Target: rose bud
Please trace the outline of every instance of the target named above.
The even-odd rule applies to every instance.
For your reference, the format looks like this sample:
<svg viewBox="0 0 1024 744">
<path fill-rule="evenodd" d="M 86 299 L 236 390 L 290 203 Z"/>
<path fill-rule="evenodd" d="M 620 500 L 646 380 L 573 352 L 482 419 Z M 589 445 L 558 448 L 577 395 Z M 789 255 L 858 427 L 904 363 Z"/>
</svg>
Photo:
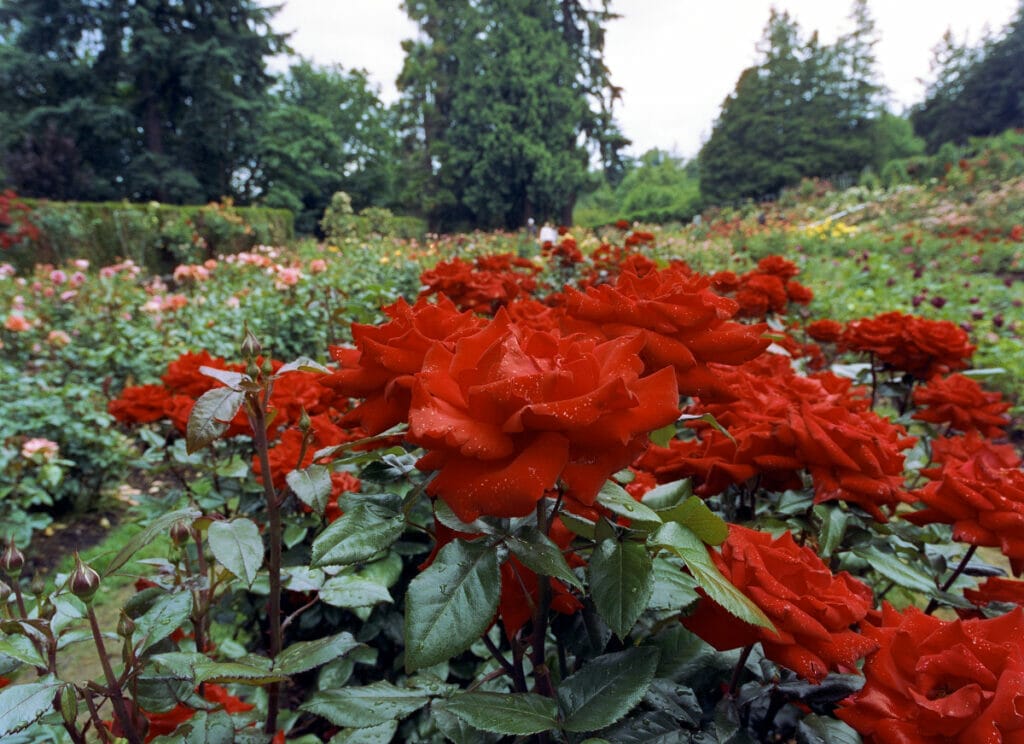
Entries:
<svg viewBox="0 0 1024 744">
<path fill-rule="evenodd" d="M 188 525 L 180 521 L 173 524 L 170 529 L 170 536 L 174 545 L 181 547 L 191 538 L 191 531 Z"/>
<path fill-rule="evenodd" d="M 941 296 L 935 296 L 930 299 L 930 303 L 939 310 L 948 302 L 945 298 Z"/>
<path fill-rule="evenodd" d="M 992 322 L 995 327 L 999 328 L 1003 327 L 1005 321 L 1002 314 L 998 314 L 993 317 Z"/>
<path fill-rule="evenodd" d="M 77 597 L 87 603 L 91 602 L 100 585 L 100 577 L 97 572 L 82 561 L 77 553 L 75 555 L 76 566 L 70 578 L 69 583 L 71 592 Z"/>
<path fill-rule="evenodd" d="M 13 578 L 17 578 L 24 564 L 24 556 L 15 544 L 12 537 L 0 557 L 0 569 Z"/>
</svg>

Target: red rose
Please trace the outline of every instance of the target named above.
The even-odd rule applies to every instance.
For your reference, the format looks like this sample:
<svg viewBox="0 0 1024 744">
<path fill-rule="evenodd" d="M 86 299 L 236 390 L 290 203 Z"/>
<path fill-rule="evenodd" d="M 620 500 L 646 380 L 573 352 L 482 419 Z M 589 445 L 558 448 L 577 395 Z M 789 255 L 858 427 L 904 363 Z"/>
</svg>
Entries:
<svg viewBox="0 0 1024 744">
<path fill-rule="evenodd" d="M 166 388 L 161 385 L 145 385 L 124 388 L 119 398 L 110 401 L 108 405 L 108 412 L 117 420 L 126 424 L 142 424 L 155 422 L 166 417 L 171 397 Z"/>
<path fill-rule="evenodd" d="M 807 325 L 805 330 L 810 337 L 816 341 L 824 343 L 835 343 L 841 338 L 843 331 L 843 325 L 835 320 L 827 319 L 822 319 L 813 322 Z"/>
<path fill-rule="evenodd" d="M 681 619 L 686 627 L 719 650 L 738 648 L 760 642 L 766 657 L 812 682 L 818 683 L 831 671 L 853 672 L 858 660 L 877 648 L 877 643 L 859 634 L 853 627 L 864 619 L 873 604 L 873 595 L 868 587 L 845 572 L 834 575 L 812 549 L 796 545 L 789 531 L 774 539 L 770 534 L 732 524 L 720 553 L 711 549 L 711 556 L 726 578 L 757 605 L 773 623 L 778 633 L 745 623 L 705 596 L 700 601 L 694 614 Z"/>
<path fill-rule="evenodd" d="M 565 337 L 516 327 L 504 312 L 478 333 L 460 339 L 453 350 L 439 344 L 430 349 L 413 386 L 409 417 L 409 440 L 429 450 L 420 461 L 420 469 L 440 471 L 428 487 L 429 494 L 442 497 L 464 522 L 482 515 L 507 517 L 528 515 L 542 496 L 561 479 L 573 497 L 586 504 L 592 503 L 599 489 L 611 474 L 629 464 L 646 445 L 648 433 L 675 420 L 678 415 L 678 394 L 672 370 L 667 369 L 645 376 L 638 352 L 644 343 L 638 334 L 603 343 L 578 336 Z"/>
<path fill-rule="evenodd" d="M 963 593 L 965 598 L 977 606 L 982 606 L 995 602 L 1024 605 L 1024 581 L 994 576 L 989 578 L 975 589 L 965 589 Z"/>
<path fill-rule="evenodd" d="M 966 332 L 957 325 L 949 321 L 930 320 L 897 312 L 888 312 L 869 319 L 855 320 L 848 324 L 843 339 L 843 345 L 850 350 L 872 353 L 882 363 L 906 372 L 918 379 L 928 379 L 934 376 L 965 368 L 976 347 L 970 344 Z"/>
<path fill-rule="evenodd" d="M 933 445 L 933 456 L 942 466 L 921 471 L 933 481 L 911 494 L 926 507 L 903 516 L 917 525 L 939 522 L 953 525 L 953 539 L 980 546 L 999 547 L 1008 558 L 1016 576 L 1024 572 L 1024 472 L 1018 468 L 1020 461 L 1011 445 L 993 445 L 972 432 L 965 437 L 945 440 L 935 439 Z"/>
<path fill-rule="evenodd" d="M 566 313 L 589 334 L 611 338 L 641 332 L 643 340 L 643 357 L 650 371 L 669 366 L 675 368 L 681 394 L 698 395 L 718 388 L 718 381 L 707 365 L 713 362 L 734 365 L 750 360 L 762 353 L 770 342 L 762 337 L 765 325 L 750 326 L 730 321 L 739 308 L 736 302 L 710 291 L 710 279 L 693 275 L 684 267 L 673 267 L 643 275 L 624 271 L 613 286 L 607 284 L 589 288 L 584 292 L 567 289 L 565 295 Z"/>
<path fill-rule="evenodd" d="M 948 424 L 953 428 L 962 432 L 975 430 L 987 437 L 996 438 L 1006 435 L 1003 429 L 1009 422 L 1009 417 L 1005 415 L 1010 406 L 1010 402 L 1003 402 L 1001 393 L 984 391 L 976 381 L 963 375 L 954 374 L 944 378 L 934 377 L 925 385 L 915 388 L 912 401 L 922 409 L 916 412 L 912 418 L 937 424 Z"/>
<path fill-rule="evenodd" d="M 862 633 L 879 644 L 879 650 L 868 657 L 864 667 L 865 687 L 842 703 L 835 715 L 861 733 L 866 744 L 1019 744 L 1024 741 L 1024 612 L 1020 608 L 999 618 L 946 621 L 925 614 L 912 606 L 901 614 L 886 603 L 879 627 L 865 626 Z"/>
</svg>

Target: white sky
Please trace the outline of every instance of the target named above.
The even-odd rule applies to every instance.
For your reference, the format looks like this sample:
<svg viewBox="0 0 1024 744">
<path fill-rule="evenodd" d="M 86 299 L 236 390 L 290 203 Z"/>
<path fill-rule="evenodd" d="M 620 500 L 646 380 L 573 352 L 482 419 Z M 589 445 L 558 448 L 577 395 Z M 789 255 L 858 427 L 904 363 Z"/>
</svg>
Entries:
<svg viewBox="0 0 1024 744">
<path fill-rule="evenodd" d="M 629 149 L 635 155 L 657 146 L 691 158 L 709 135 L 723 99 L 732 91 L 741 71 L 756 61 L 755 45 L 761 36 L 773 5 L 795 17 L 805 38 L 815 29 L 826 44 L 851 27 L 847 20 L 851 2 L 844 0 L 613 0 L 613 10 L 623 16 L 607 25 L 606 56 L 613 83 L 625 89 L 615 117 L 633 144 Z M 297 53 L 320 64 L 338 63 L 347 68 L 366 68 L 386 103 L 396 99 L 395 81 L 404 60 L 400 42 L 415 35 L 415 27 L 400 9 L 398 0 L 285 0 L 273 23 L 277 31 L 292 32 L 291 44 Z M 898 112 L 923 97 L 921 78 L 928 78 L 931 49 L 950 28 L 958 39 L 976 43 L 986 26 L 999 33 L 1014 15 L 1019 0 L 875 0 L 869 5 L 882 40 L 875 50 L 883 80 L 891 92 L 892 107 Z"/>
</svg>

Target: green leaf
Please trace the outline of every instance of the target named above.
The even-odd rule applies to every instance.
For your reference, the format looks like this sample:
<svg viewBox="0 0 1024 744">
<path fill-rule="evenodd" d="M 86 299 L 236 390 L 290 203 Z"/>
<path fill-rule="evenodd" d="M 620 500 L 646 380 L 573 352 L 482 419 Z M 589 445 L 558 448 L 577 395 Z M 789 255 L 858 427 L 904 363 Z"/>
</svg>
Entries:
<svg viewBox="0 0 1024 744">
<path fill-rule="evenodd" d="M 136 619 L 134 639 L 142 641 L 138 648 L 140 653 L 169 636 L 188 621 L 192 611 L 192 594 L 186 590 L 165 594 L 154 601 L 153 605 L 141 616 Z"/>
<path fill-rule="evenodd" d="M 854 729 L 845 723 L 834 718 L 818 715 L 811 713 L 803 718 L 800 723 L 800 741 L 812 742 L 816 744 L 862 744 L 862 739 Z"/>
<path fill-rule="evenodd" d="M 557 694 L 565 730 L 573 732 L 595 731 L 610 725 L 621 719 L 642 699 L 654 677 L 658 665 L 659 651 L 652 647 L 634 647 L 624 651 L 601 656 L 589 662 L 579 671 L 568 677 L 558 686 Z"/>
<path fill-rule="evenodd" d="M 654 585 L 651 559 L 645 545 L 631 541 L 621 542 L 613 538 L 600 541 L 593 551 L 589 566 L 589 582 L 594 603 L 599 614 L 620 639 L 624 639 L 649 603 Z"/>
<path fill-rule="evenodd" d="M 235 744 L 235 730 L 231 717 L 225 710 L 211 712 L 203 711 L 197 711 L 186 723 L 179 726 L 174 733 L 174 740 L 183 744 Z"/>
<path fill-rule="evenodd" d="M 219 521 L 211 523 L 208 530 L 208 539 L 211 550 L 217 560 L 233 574 L 251 587 L 264 560 L 264 545 L 257 526 L 251 519 L 237 518 L 227 522 Z"/>
<path fill-rule="evenodd" d="M 684 572 L 681 566 L 677 564 L 678 559 L 669 559 L 664 555 L 660 555 L 653 560 L 653 567 L 654 587 L 648 608 L 658 610 L 669 610 L 678 612 L 695 603 L 699 598 L 696 589 L 697 582 L 692 576 Z"/>
<path fill-rule="evenodd" d="M 196 401 L 189 418 L 186 431 L 186 450 L 189 455 L 204 448 L 223 434 L 227 429 L 228 425 L 238 412 L 244 400 L 244 393 L 226 387 L 209 390 Z"/>
<path fill-rule="evenodd" d="M 445 709 L 432 706 L 431 711 L 431 719 L 441 733 L 454 744 L 494 744 L 504 738 L 497 734 L 482 731 L 473 727 Z"/>
<path fill-rule="evenodd" d="M 274 671 L 286 675 L 293 675 L 310 670 L 347 655 L 353 649 L 363 647 L 349 632 L 343 632 L 338 634 L 312 641 L 293 643 L 279 654 L 274 665 Z"/>
<path fill-rule="evenodd" d="M 581 590 L 583 585 L 568 565 L 561 551 L 555 543 L 534 527 L 527 526 L 518 530 L 514 536 L 506 538 L 505 543 L 514 556 L 526 566 L 537 574 L 556 578 Z"/>
<path fill-rule="evenodd" d="M 151 660 L 157 669 L 178 679 L 189 681 L 195 686 L 203 682 L 228 683 L 243 683 L 253 685 L 262 685 L 286 680 L 288 676 L 278 671 L 270 669 L 270 659 L 260 659 L 266 664 L 258 666 L 240 661 L 224 662 L 214 662 L 203 654 L 192 652 L 170 652 L 151 656 Z"/>
<path fill-rule="evenodd" d="M 677 428 L 674 422 L 665 426 L 650 433 L 648 438 L 656 445 L 662 447 L 667 447 L 669 442 L 677 435 Z"/>
<path fill-rule="evenodd" d="M 6 655 L 34 667 L 46 667 L 46 663 L 30 638 L 24 635 L 14 634 L 0 639 L 0 655 Z"/>
<path fill-rule="evenodd" d="M 452 530 L 467 535 L 492 534 L 496 531 L 492 525 L 481 519 L 477 519 L 470 523 L 462 522 L 455 514 L 443 499 L 439 498 L 434 501 L 434 516 L 437 521 Z"/>
<path fill-rule="evenodd" d="M 565 527 L 578 536 L 591 540 L 595 539 L 596 531 L 596 523 L 590 520 L 571 513 L 572 512 L 563 511 L 558 515 Z"/>
<path fill-rule="evenodd" d="M 29 727 L 47 713 L 54 710 L 53 705 L 57 689 L 63 684 L 54 678 L 48 677 L 41 681 L 27 684 L 15 684 L 0 690 L 0 738 L 17 733 Z"/>
<path fill-rule="evenodd" d="M 744 621 L 774 631 L 774 625 L 755 604 L 724 577 L 711 559 L 703 542 L 689 529 L 673 521 L 662 526 L 652 537 L 650 541 L 654 547 L 666 549 L 683 559 L 699 586 L 716 602 L 729 612 Z"/>
<path fill-rule="evenodd" d="M 468 692 L 458 694 L 445 701 L 434 704 L 434 708 L 439 708 L 453 713 L 475 728 L 490 732 L 513 735 L 528 735 L 547 731 L 557 727 L 557 705 L 554 699 L 533 693 Z"/>
<path fill-rule="evenodd" d="M 699 421 L 708 424 L 728 438 L 735 444 L 736 440 L 717 420 L 711 413 L 707 413 L 698 415 L 688 414 L 683 414 L 676 420 L 685 423 L 693 421 Z"/>
<path fill-rule="evenodd" d="M 166 533 L 173 524 L 182 521 L 190 523 L 203 514 L 194 508 L 186 508 L 164 514 L 155 519 L 139 533 L 130 539 L 111 561 L 107 565 L 102 573 L 107 577 L 127 563 L 138 550 L 152 543 L 155 538 Z"/>
<path fill-rule="evenodd" d="M 427 704 L 431 698 L 421 690 L 400 688 L 383 680 L 366 686 L 352 686 L 314 693 L 310 700 L 300 706 L 301 710 L 320 716 L 336 726 L 355 728 L 362 728 L 374 726 L 403 718 Z"/>
<path fill-rule="evenodd" d="M 597 502 L 616 515 L 629 519 L 634 526 L 644 525 L 651 526 L 660 525 L 662 521 L 661 517 L 654 511 L 635 499 L 623 488 L 613 481 L 607 481 L 602 487 L 597 497 Z"/>
<path fill-rule="evenodd" d="M 247 375 L 237 372 L 215 368 L 203 365 L 199 367 L 200 374 L 217 380 L 228 388 L 235 390 L 240 390 L 241 383 L 245 380 L 249 379 Z"/>
<path fill-rule="evenodd" d="M 849 514 L 836 504 L 820 504 L 813 507 L 814 514 L 820 519 L 822 524 L 819 536 L 819 554 L 824 559 L 829 559 L 841 543 L 846 531 L 849 518 Z"/>
<path fill-rule="evenodd" d="M 389 603 L 394 601 L 387 588 L 374 580 L 366 579 L 354 574 L 342 574 L 326 581 L 319 592 L 320 599 L 331 606 L 346 608 L 370 607 L 382 603 Z"/>
<path fill-rule="evenodd" d="M 299 500 L 308 506 L 317 514 L 322 515 L 332 491 L 331 475 L 329 469 L 322 465 L 314 464 L 304 469 L 291 471 L 286 476 L 286 482 Z"/>
<path fill-rule="evenodd" d="M 710 509 L 703 500 L 696 496 L 691 496 L 682 503 L 668 511 L 659 513 L 666 522 L 673 521 L 693 531 L 702 542 L 709 545 L 720 545 L 728 538 L 728 524 Z"/>
<path fill-rule="evenodd" d="M 688 478 L 659 485 L 644 494 L 641 500 L 643 504 L 659 512 L 663 512 L 679 505 L 692 495 L 692 480 Z M 665 521 L 663 513 L 661 520 Z"/>
<path fill-rule="evenodd" d="M 307 357 L 303 356 L 283 365 L 277 370 L 276 375 L 279 376 L 290 372 L 297 371 L 319 373 L 329 373 L 330 370 L 318 362 Z"/>
<path fill-rule="evenodd" d="M 938 590 L 935 582 L 930 576 L 902 562 L 894 555 L 883 551 L 874 546 L 855 548 L 852 552 L 857 556 L 867 561 L 873 570 L 902 587 L 928 595 L 934 594 Z"/>
<path fill-rule="evenodd" d="M 358 728 L 350 728 L 344 729 L 333 736 L 327 744 L 391 744 L 398 727 L 398 722 L 393 720 L 373 726 Z"/>
<path fill-rule="evenodd" d="M 390 547 L 401 535 L 406 525 L 402 516 L 382 516 L 380 510 L 365 504 L 359 504 L 331 524 L 313 542 L 311 566 L 317 567 L 348 564 L 366 560 Z"/>
<path fill-rule="evenodd" d="M 455 540 L 442 548 L 431 565 L 410 582 L 405 603 L 405 665 L 408 672 L 441 662 L 470 647 L 488 628 L 497 610 L 501 584 L 497 550 L 494 546 Z"/>
</svg>

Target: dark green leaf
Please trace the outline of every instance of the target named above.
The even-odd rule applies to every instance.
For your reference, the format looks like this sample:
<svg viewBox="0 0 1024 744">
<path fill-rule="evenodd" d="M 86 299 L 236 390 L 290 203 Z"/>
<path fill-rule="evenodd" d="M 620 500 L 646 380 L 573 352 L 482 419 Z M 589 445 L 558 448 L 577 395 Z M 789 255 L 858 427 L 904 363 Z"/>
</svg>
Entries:
<svg viewBox="0 0 1024 744">
<path fill-rule="evenodd" d="M 845 723 L 832 717 L 811 714 L 804 717 L 799 724 L 798 741 L 802 744 L 862 744 L 861 738 L 855 730 Z"/>
<path fill-rule="evenodd" d="M 845 534 L 848 521 L 848 513 L 836 504 L 820 504 L 813 507 L 814 514 L 821 520 L 821 529 L 819 537 L 819 554 L 824 559 L 829 559 L 842 541 Z"/>
<path fill-rule="evenodd" d="M 264 545 L 257 526 L 251 519 L 237 518 L 227 522 L 219 521 L 211 523 L 208 530 L 208 541 L 215 558 L 234 575 L 251 587 L 264 560 Z"/>
<path fill-rule="evenodd" d="M 366 560 L 385 550 L 401 536 L 406 523 L 401 516 L 384 516 L 379 509 L 363 504 L 359 504 L 331 524 L 313 541 L 311 565 L 318 567 L 337 565 L 344 565 Z"/>
<path fill-rule="evenodd" d="M 46 667 L 46 663 L 30 638 L 24 635 L 16 634 L 3 637 L 0 641 L 0 655 L 6 655 L 34 667 Z"/>
<path fill-rule="evenodd" d="M 692 495 L 692 480 L 688 478 L 659 485 L 644 494 L 641 500 L 643 504 L 659 512 L 667 511 L 680 504 Z M 665 522 L 664 515 L 660 515 Z"/>
<path fill-rule="evenodd" d="M 594 549 L 589 566 L 589 582 L 594 603 L 600 615 L 619 638 L 625 638 L 650 601 L 654 584 L 651 558 L 644 544 L 629 541 L 621 542 L 613 538 L 601 541 Z"/>
<path fill-rule="evenodd" d="M 374 726 L 359 728 L 350 728 L 344 729 L 333 736 L 327 744 L 389 744 L 393 739 L 398 727 L 398 721 L 388 721 Z"/>
<path fill-rule="evenodd" d="M 496 733 L 515 735 L 527 735 L 550 730 L 558 726 L 556 700 L 533 693 L 468 692 L 458 694 L 443 702 L 435 703 L 434 708 L 450 711 L 475 728 Z"/>
<path fill-rule="evenodd" d="M 138 534 L 132 537 L 107 565 L 103 572 L 103 576 L 108 576 L 128 562 L 135 553 L 143 547 L 151 544 L 157 536 L 165 534 L 172 525 L 180 521 L 190 523 L 200 516 L 201 512 L 192 508 L 186 508 L 164 514 L 156 518 Z"/>
<path fill-rule="evenodd" d="M 236 415 L 244 400 L 244 393 L 226 387 L 212 389 L 203 394 L 196 402 L 188 420 L 186 434 L 186 449 L 189 454 L 199 451 L 221 436 L 226 430 L 230 422 Z"/>
<path fill-rule="evenodd" d="M 691 573 L 710 598 L 732 614 L 746 622 L 774 630 L 773 624 L 756 605 L 725 578 L 712 561 L 703 542 L 689 529 L 671 521 L 662 526 L 651 538 L 652 546 L 667 549 L 683 559 Z"/>
<path fill-rule="evenodd" d="M 284 364 L 279 368 L 275 374 L 279 376 L 290 372 L 297 371 L 319 373 L 327 373 L 330 371 L 321 364 L 307 357 L 299 357 L 291 362 Z"/>
<path fill-rule="evenodd" d="M 261 664 L 239 662 L 214 662 L 203 654 L 192 652 L 170 652 L 153 655 L 151 659 L 156 669 L 177 679 L 190 681 L 194 686 L 204 682 L 227 683 L 244 683 L 254 685 L 259 685 L 286 680 L 286 675 L 277 671 L 271 671 L 269 659 L 261 659 Z"/>
<path fill-rule="evenodd" d="M 497 550 L 494 546 L 456 540 L 443 547 L 431 565 L 410 582 L 405 604 L 405 664 L 408 672 L 441 662 L 468 648 L 487 630 L 497 610 L 501 584 Z"/>
<path fill-rule="evenodd" d="M 558 515 L 562 522 L 570 531 L 579 536 L 591 540 L 595 539 L 596 531 L 596 524 L 591 520 L 575 515 L 570 512 L 563 511 Z"/>
<path fill-rule="evenodd" d="M 616 744 L 689 744 L 693 741 L 691 731 L 681 727 L 678 721 L 664 711 L 656 710 L 637 713 L 602 731 L 607 740 Z"/>
<path fill-rule="evenodd" d="M 434 501 L 434 516 L 437 521 L 452 530 L 466 535 L 491 534 L 495 532 L 494 527 L 482 519 L 477 519 L 470 523 L 462 522 L 454 513 L 443 499 L 439 498 Z"/>
<path fill-rule="evenodd" d="M 389 603 L 393 600 L 387 588 L 374 580 L 362 578 L 358 575 L 352 574 L 344 574 L 328 579 L 320 590 L 320 599 L 329 605 L 346 608 L 370 607 L 382 603 Z"/>
<path fill-rule="evenodd" d="M 186 724 L 180 726 L 174 733 L 174 739 L 182 744 L 234 744 L 235 734 L 234 726 L 230 715 L 225 710 L 208 712 L 204 711 L 198 711 L 190 718 Z"/>
<path fill-rule="evenodd" d="M 670 610 L 678 612 L 696 602 L 699 597 L 696 591 L 696 580 L 690 575 L 684 572 L 676 559 L 671 560 L 663 555 L 660 555 L 653 560 L 653 567 L 654 587 L 648 607 L 657 610 Z"/>
<path fill-rule="evenodd" d="M 653 526 L 660 525 L 662 521 L 660 516 L 654 511 L 635 499 L 624 489 L 613 481 L 607 481 L 598 493 L 597 502 L 616 515 L 629 519 L 631 524 L 638 527 L 642 525 Z"/>
<path fill-rule="evenodd" d="M 166 638 L 189 621 L 193 606 L 191 593 L 187 591 L 165 594 L 157 599 L 146 612 L 135 620 L 135 632 L 134 636 L 139 652 L 145 651 L 153 645 Z"/>
<path fill-rule="evenodd" d="M 482 731 L 473 727 L 455 715 L 442 708 L 431 707 L 431 718 L 438 729 L 447 739 L 455 744 L 494 744 L 502 738 L 500 735 L 489 732 Z"/>
<path fill-rule="evenodd" d="M 0 690 L 0 737 L 15 734 L 27 728 L 47 713 L 54 710 L 53 705 L 56 693 L 62 683 L 51 676 L 40 681 L 24 684 L 15 684 Z"/>
<path fill-rule="evenodd" d="M 617 722 L 636 706 L 646 693 L 658 665 L 659 651 L 652 647 L 634 647 L 621 652 L 603 655 L 586 664 L 582 669 L 564 680 L 558 687 L 557 692 L 564 728 L 573 732 L 596 731 Z"/>
<path fill-rule="evenodd" d="M 314 693 L 310 700 L 300 706 L 301 710 L 323 717 L 334 725 L 353 728 L 362 728 L 374 726 L 403 718 L 427 704 L 429 697 L 422 690 L 399 688 L 387 682 L 381 681 L 365 686 L 352 686 Z"/>
<path fill-rule="evenodd" d="M 291 471 L 286 476 L 286 482 L 298 499 L 308 506 L 317 514 L 322 515 L 332 491 L 331 475 L 329 469 L 322 465 L 314 464 L 304 469 Z"/>
<path fill-rule="evenodd" d="M 297 642 L 290 645 L 279 654 L 274 665 L 274 671 L 286 675 L 294 675 L 323 665 L 344 656 L 354 649 L 363 647 L 349 632 L 344 632 L 309 642 Z"/>
<path fill-rule="evenodd" d="M 867 561 L 873 570 L 902 587 L 925 594 L 932 594 L 938 589 L 932 578 L 916 568 L 902 562 L 894 555 L 883 551 L 874 546 L 857 547 L 852 552 L 859 557 Z"/>
<path fill-rule="evenodd" d="M 534 527 L 525 527 L 518 530 L 515 535 L 506 539 L 505 543 L 516 558 L 537 574 L 556 578 L 572 586 L 582 589 L 583 585 L 569 567 L 561 551 L 555 543 Z"/>
</svg>

